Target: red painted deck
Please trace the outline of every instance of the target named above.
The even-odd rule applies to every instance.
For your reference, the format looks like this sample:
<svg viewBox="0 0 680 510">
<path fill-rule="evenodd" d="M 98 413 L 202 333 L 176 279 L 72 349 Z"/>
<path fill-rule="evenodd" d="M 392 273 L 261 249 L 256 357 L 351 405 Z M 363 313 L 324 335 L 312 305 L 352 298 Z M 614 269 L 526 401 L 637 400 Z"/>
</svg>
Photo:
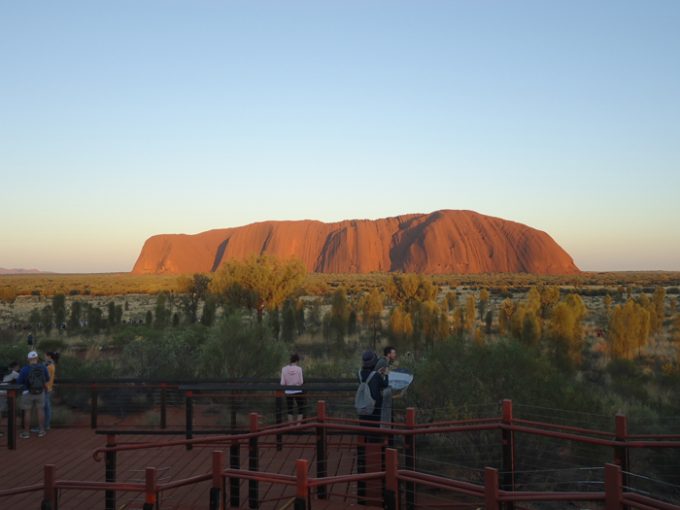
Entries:
<svg viewBox="0 0 680 510">
<path fill-rule="evenodd" d="M 34 437 L 19 441 L 17 450 L 10 450 L 0 444 L 0 464 L 3 468 L 0 477 L 0 490 L 43 483 L 44 464 L 56 464 L 56 480 L 104 481 L 105 468 L 103 459 L 98 462 L 92 458 L 93 449 L 105 446 L 105 436 L 99 435 L 88 429 L 55 429 L 43 438 Z M 159 482 L 163 483 L 210 472 L 212 451 L 220 449 L 225 451 L 225 459 L 229 458 L 229 446 L 196 446 L 191 452 L 180 446 L 118 453 L 118 482 L 144 482 L 144 468 L 151 467 L 158 468 Z M 302 458 L 310 460 L 310 476 L 314 476 L 315 437 L 311 436 L 285 436 L 286 447 L 278 453 L 272 443 L 265 443 L 260 447 L 259 464 L 260 471 L 294 475 L 295 461 Z M 210 482 L 206 481 L 190 486 L 163 492 L 160 497 L 160 509 L 204 509 L 208 507 Z M 353 438 L 349 436 L 335 436 L 329 440 L 328 476 L 351 473 L 356 470 Z M 59 510 L 78 510 L 104 508 L 104 491 L 62 490 L 59 497 Z M 295 487 L 260 483 L 261 509 L 275 509 L 292 508 Z M 355 506 L 356 485 L 344 483 L 331 487 L 328 501 L 314 500 L 313 509 L 318 510 L 330 510 Z M 43 492 L 0 498 L 0 508 L 39 508 Z M 117 510 L 142 508 L 143 494 L 117 493 Z M 178 436 L 134 436 L 116 436 L 119 443 L 161 442 L 182 438 Z M 247 508 L 248 485 L 244 480 L 241 485 L 241 508 Z M 241 447 L 241 468 L 247 468 L 247 448 Z"/>
</svg>

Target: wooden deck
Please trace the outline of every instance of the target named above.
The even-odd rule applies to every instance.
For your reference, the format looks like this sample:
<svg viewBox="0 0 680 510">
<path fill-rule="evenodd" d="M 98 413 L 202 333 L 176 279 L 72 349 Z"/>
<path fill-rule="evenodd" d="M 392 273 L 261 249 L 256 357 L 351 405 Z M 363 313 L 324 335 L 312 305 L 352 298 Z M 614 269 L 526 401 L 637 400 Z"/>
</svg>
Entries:
<svg viewBox="0 0 680 510">
<path fill-rule="evenodd" d="M 95 461 L 92 456 L 93 450 L 105 445 L 105 436 L 97 435 L 91 429 L 55 429 L 42 438 L 19 439 L 17 450 L 7 450 L 5 438 L 0 439 L 0 464 L 3 468 L 0 477 L 0 490 L 43 483 L 44 464 L 55 464 L 57 480 L 104 481 L 105 469 L 104 461 Z M 210 472 L 212 451 L 220 449 L 225 451 L 225 459 L 229 458 L 229 446 L 196 446 L 191 452 L 180 446 L 134 451 L 118 452 L 117 482 L 143 482 L 145 467 L 156 467 L 160 484 Z M 277 452 L 272 442 L 261 444 L 259 459 L 259 471 L 294 475 L 296 459 L 304 458 L 310 460 L 310 476 L 314 476 L 315 437 L 311 436 L 285 436 L 286 447 Z M 161 493 L 160 508 L 178 510 L 208 508 L 210 481 Z M 356 470 L 356 453 L 352 436 L 333 436 L 329 441 L 328 476 L 351 473 Z M 104 493 L 100 491 L 62 490 L 59 496 L 59 510 L 78 510 L 104 508 Z M 260 506 L 263 510 L 291 508 L 295 487 L 260 483 Z M 328 500 L 314 500 L 313 509 L 318 510 L 330 510 L 354 507 L 357 486 L 345 483 L 330 487 Z M 0 498 L 0 508 L 40 508 L 42 492 Z M 118 443 L 158 443 L 181 438 L 177 436 L 117 435 Z M 142 508 L 143 498 L 142 494 L 118 493 L 116 506 L 117 510 Z M 241 482 L 241 508 L 247 508 L 248 482 Z M 241 448 L 241 468 L 247 467 L 247 448 Z"/>
</svg>

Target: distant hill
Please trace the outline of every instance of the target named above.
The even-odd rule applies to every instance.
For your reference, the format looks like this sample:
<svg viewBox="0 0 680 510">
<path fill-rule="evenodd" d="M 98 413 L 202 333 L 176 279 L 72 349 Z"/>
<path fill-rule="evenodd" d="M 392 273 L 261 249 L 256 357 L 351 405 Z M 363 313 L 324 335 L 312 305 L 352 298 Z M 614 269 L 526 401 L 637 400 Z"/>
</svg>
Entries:
<svg viewBox="0 0 680 510">
<path fill-rule="evenodd" d="M 332 223 L 309 220 L 295 221 L 267 221 L 234 228 L 217 229 L 193 235 L 179 234 L 159 234 L 146 240 L 132 273 L 172 274 L 215 271 L 225 260 L 241 260 L 255 254 L 268 254 L 281 258 L 300 258 L 309 271 L 327 273 L 408 272 L 435 274 L 457 273 L 462 274 L 509 272 L 522 272 L 538 274 L 570 274 L 579 272 L 571 257 L 546 233 L 518 223 L 469 211 L 443 210 L 427 214 L 412 214 L 376 220 L 348 220 Z"/>
<path fill-rule="evenodd" d="M 14 268 L 8 269 L 4 268 L 0 268 L 0 275 L 23 274 L 40 274 L 44 272 L 37 269 L 30 269 Z"/>
</svg>

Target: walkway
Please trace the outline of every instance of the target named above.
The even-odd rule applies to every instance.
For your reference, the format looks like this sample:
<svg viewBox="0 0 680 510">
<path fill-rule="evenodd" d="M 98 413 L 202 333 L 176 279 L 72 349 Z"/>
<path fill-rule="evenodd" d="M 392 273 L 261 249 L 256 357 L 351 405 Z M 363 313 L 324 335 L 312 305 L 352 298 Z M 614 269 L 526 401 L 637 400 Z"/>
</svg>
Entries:
<svg viewBox="0 0 680 510">
<path fill-rule="evenodd" d="M 93 449 L 105 445 L 105 437 L 86 429 L 56 429 L 43 438 L 32 437 L 21 441 L 17 450 L 0 449 L 0 463 L 3 467 L 0 479 L 0 490 L 43 483 L 43 465 L 52 463 L 56 465 L 56 478 L 60 480 L 104 481 L 105 461 L 96 462 L 92 456 Z M 212 451 L 223 449 L 228 459 L 229 447 L 199 446 L 190 451 L 181 447 L 163 448 L 120 453 L 118 457 L 118 482 L 144 482 L 144 468 L 157 467 L 161 483 L 210 472 Z M 313 467 L 314 455 L 314 436 L 286 436 L 286 445 L 291 445 L 278 453 L 273 445 L 260 447 L 260 470 L 293 475 L 297 458 L 306 458 Z M 183 510 L 208 508 L 210 482 L 206 481 L 189 487 L 179 488 L 162 494 L 161 509 Z M 329 454 L 328 475 L 348 473 L 355 469 L 355 450 L 350 436 L 335 436 Z M 59 510 L 88 510 L 104 507 L 104 492 L 69 491 L 60 493 Z M 260 488 L 261 509 L 292 508 L 295 488 L 261 483 Z M 330 501 L 314 501 L 314 510 L 330 510 L 354 507 L 352 499 L 356 492 L 355 485 L 344 484 L 333 487 Z M 2 508 L 40 508 L 41 491 L 2 499 Z M 143 495 L 119 493 L 116 509 L 142 509 Z M 120 442 L 162 442 L 172 438 L 167 436 L 132 436 L 119 436 Z M 242 508 L 247 508 L 248 482 L 241 482 Z M 247 466 L 247 449 L 241 448 L 241 466 Z"/>
</svg>

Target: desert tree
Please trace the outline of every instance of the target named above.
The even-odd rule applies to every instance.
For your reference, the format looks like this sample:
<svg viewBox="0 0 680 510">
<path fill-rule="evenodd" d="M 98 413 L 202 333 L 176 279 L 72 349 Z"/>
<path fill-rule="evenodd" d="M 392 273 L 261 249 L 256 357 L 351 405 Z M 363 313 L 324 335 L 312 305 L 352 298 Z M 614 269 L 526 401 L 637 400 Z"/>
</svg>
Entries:
<svg viewBox="0 0 680 510">
<path fill-rule="evenodd" d="M 68 327 L 69 331 L 77 331 L 81 326 L 81 317 L 82 309 L 81 302 L 77 300 L 71 302 L 70 313 L 68 323 Z"/>
<path fill-rule="evenodd" d="M 382 322 L 381 317 L 384 307 L 384 297 L 378 288 L 373 287 L 369 292 L 365 293 L 360 302 L 361 316 L 362 325 L 369 330 L 371 335 L 373 348 L 376 347 L 378 336 L 382 329 Z"/>
<path fill-rule="evenodd" d="M 338 344 L 342 344 L 346 335 L 348 334 L 351 311 L 350 303 L 347 297 L 347 293 L 344 287 L 340 287 L 333 292 L 331 299 L 331 307 L 325 319 L 327 323 L 326 329 L 328 338 L 334 341 Z"/>
<path fill-rule="evenodd" d="M 635 350 L 640 356 L 642 348 L 648 340 L 650 329 L 649 310 L 631 298 L 623 305 L 619 305 L 615 306 L 610 316 L 607 338 L 610 355 L 613 360 L 618 359 L 631 359 Z"/>
<path fill-rule="evenodd" d="M 66 321 L 66 300 L 64 294 L 55 294 L 52 299 L 52 307 L 54 314 L 54 318 L 60 335 L 62 331 L 62 325 L 64 325 Z"/>
<path fill-rule="evenodd" d="M 493 320 L 493 312 L 492 310 L 488 310 L 485 315 L 484 319 L 485 325 L 485 330 L 486 334 L 491 334 L 492 330 Z"/>
<path fill-rule="evenodd" d="M 540 288 L 541 305 L 540 314 L 542 319 L 545 319 L 549 316 L 552 309 L 560 300 L 560 291 L 559 287 L 555 286 L 547 285 Z"/>
<path fill-rule="evenodd" d="M 224 302 L 256 311 L 258 323 L 262 321 L 265 310 L 272 310 L 276 309 L 299 288 L 303 281 L 306 273 L 305 267 L 300 260 L 292 259 L 285 261 L 267 255 L 251 256 L 244 261 L 230 260 L 221 266 L 215 274 L 210 285 L 212 292 L 221 297 Z"/>
<path fill-rule="evenodd" d="M 216 315 L 217 303 L 217 298 L 210 294 L 207 295 L 204 303 L 200 320 L 200 323 L 205 326 L 212 326 L 215 320 Z"/>
<path fill-rule="evenodd" d="M 483 321 L 490 296 L 488 289 L 482 288 L 479 293 L 478 304 L 479 317 L 480 321 Z"/>
<path fill-rule="evenodd" d="M 498 322 L 499 328 L 499 333 L 502 335 L 506 335 L 510 330 L 512 320 L 516 307 L 514 302 L 511 298 L 507 298 L 502 301 L 500 306 Z"/>
<path fill-rule="evenodd" d="M 446 293 L 445 298 L 445 302 L 448 312 L 453 311 L 457 305 L 458 301 L 458 296 L 457 292 L 454 288 Z"/>
<path fill-rule="evenodd" d="M 181 309 L 191 325 L 198 322 L 198 312 L 200 303 L 206 299 L 209 289 L 210 281 L 210 277 L 204 274 L 197 273 L 190 277 L 183 275 L 178 280 L 178 291 L 181 295 L 179 300 Z"/>
<path fill-rule="evenodd" d="M 45 334 L 49 336 L 49 332 L 50 333 L 53 326 L 53 319 L 54 313 L 51 305 L 47 305 L 42 308 L 40 315 L 40 318 L 42 327 Z"/>
<path fill-rule="evenodd" d="M 411 313 L 415 311 L 419 304 L 428 300 L 436 300 L 438 290 L 430 277 L 419 274 L 410 273 L 406 274 L 395 274 L 387 281 L 386 288 L 386 292 L 395 304 L 400 306 L 405 311 Z"/>
<path fill-rule="evenodd" d="M 574 368 L 581 363 L 584 344 L 584 334 L 582 322 L 586 314 L 586 308 L 581 297 L 573 292 L 553 307 L 550 316 L 549 339 L 557 360 L 568 367 Z"/>
<path fill-rule="evenodd" d="M 522 322 L 522 326 L 520 338 L 522 342 L 529 346 L 534 347 L 538 346 L 541 338 L 541 325 L 539 317 L 534 309 L 528 309 L 524 314 Z"/>
<path fill-rule="evenodd" d="M 414 329 L 411 315 L 400 306 L 393 307 L 393 309 L 389 319 L 389 324 L 388 331 L 391 338 L 399 345 L 404 345 L 406 341 L 411 339 Z"/>
<path fill-rule="evenodd" d="M 291 343 L 294 339 L 298 331 L 296 325 L 296 304 L 293 299 L 288 298 L 284 302 L 281 311 L 281 339 L 286 342 Z"/>
<path fill-rule="evenodd" d="M 155 309 L 154 318 L 154 326 L 158 328 L 164 328 L 169 324 L 171 316 L 171 310 L 167 308 L 168 300 L 168 296 L 166 292 L 162 292 L 157 295 Z"/>
<path fill-rule="evenodd" d="M 471 338 L 474 338 L 476 320 L 475 299 L 473 294 L 467 295 L 466 302 L 464 320 L 464 325 L 465 329 Z"/>
</svg>

